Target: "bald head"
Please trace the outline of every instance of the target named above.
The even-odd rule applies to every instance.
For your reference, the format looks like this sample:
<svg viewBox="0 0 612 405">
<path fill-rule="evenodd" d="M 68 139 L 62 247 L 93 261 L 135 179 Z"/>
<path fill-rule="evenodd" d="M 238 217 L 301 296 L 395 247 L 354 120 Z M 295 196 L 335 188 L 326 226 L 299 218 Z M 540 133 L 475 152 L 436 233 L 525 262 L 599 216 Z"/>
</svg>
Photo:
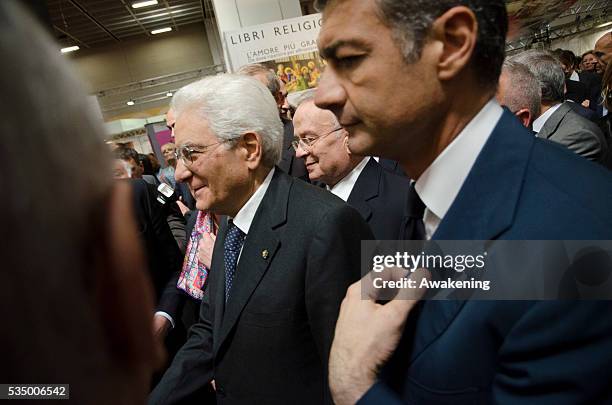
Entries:
<svg viewBox="0 0 612 405">
<path fill-rule="evenodd" d="M 315 105 L 313 97 L 300 103 L 296 110 L 294 117 L 294 126 L 305 124 L 310 124 L 320 130 L 324 131 L 339 126 L 336 116 L 329 110 L 319 108 Z M 297 132 L 296 130 L 296 135 L 300 135 Z"/>
<path fill-rule="evenodd" d="M 593 52 L 598 59 L 598 67 L 597 69 L 598 73 L 602 73 L 605 71 L 608 64 L 612 63 L 612 30 L 599 38 L 595 45 L 594 52 Z"/>
<path fill-rule="evenodd" d="M 314 99 L 308 99 L 300 104 L 297 108 L 293 120 L 295 137 L 301 140 L 300 146 L 296 151 L 296 157 L 304 159 L 310 180 L 320 181 L 331 187 L 335 185 L 353 170 L 363 158 L 349 153 L 346 144 L 347 131 L 340 126 L 335 116 L 331 111 L 318 108 L 314 103 Z M 307 148 L 305 144 L 311 145 Z"/>
</svg>

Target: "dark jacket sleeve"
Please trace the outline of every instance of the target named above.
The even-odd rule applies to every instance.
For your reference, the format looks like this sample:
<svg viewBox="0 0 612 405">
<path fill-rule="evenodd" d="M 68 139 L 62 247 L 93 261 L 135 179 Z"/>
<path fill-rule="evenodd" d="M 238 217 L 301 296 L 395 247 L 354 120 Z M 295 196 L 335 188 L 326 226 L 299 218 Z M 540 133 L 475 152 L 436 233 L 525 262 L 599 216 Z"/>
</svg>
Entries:
<svg viewBox="0 0 612 405">
<path fill-rule="evenodd" d="M 344 205 L 333 209 L 319 221 L 316 227 L 317 231 L 309 249 L 305 288 L 307 313 L 312 332 L 324 369 L 326 371 L 337 318 L 341 304 L 350 285 L 360 279 L 360 255 L 354 253 L 360 251 L 361 240 L 370 240 L 374 238 L 368 226 L 358 212 L 348 206 Z M 327 391 L 325 403 L 332 403 L 331 396 Z"/>
<path fill-rule="evenodd" d="M 570 403 L 610 403 L 612 396 L 609 386 L 608 372 L 609 354 L 612 349 L 612 322 L 610 317 L 603 317 L 594 323 L 593 314 L 609 313 L 611 305 L 605 301 L 546 301 L 535 303 L 514 325 L 500 346 L 497 355 L 498 368 L 492 379 L 491 394 L 488 402 L 498 404 L 522 404 L 543 403 L 547 404 Z M 385 381 L 378 381 L 357 403 L 361 405 L 398 404 L 407 403 Z M 576 333 L 577 325 L 581 325 L 580 333 Z M 405 396 L 410 397 L 410 391 Z"/>
<path fill-rule="evenodd" d="M 136 211 L 140 234 L 145 246 L 149 271 L 155 290 L 157 303 L 161 302 L 161 297 L 169 280 L 179 272 L 182 262 L 182 255 L 168 225 L 165 210 L 156 199 L 156 189 L 142 180 L 132 180 Z"/>
<path fill-rule="evenodd" d="M 150 395 L 149 400 L 149 405 L 166 405 L 187 403 L 190 397 L 204 388 L 213 379 L 212 328 L 212 323 L 209 312 L 210 306 L 210 288 L 205 288 L 202 302 L 200 306 L 200 317 L 198 322 L 190 329 L 187 341 L 176 355 L 170 367 Z"/>
<path fill-rule="evenodd" d="M 186 236 L 186 219 L 181 213 L 179 208 L 176 203 L 172 202 L 165 208 L 166 212 L 166 217 L 168 225 L 182 255 L 186 254 L 185 253 L 186 247 L 188 239 Z"/>
</svg>

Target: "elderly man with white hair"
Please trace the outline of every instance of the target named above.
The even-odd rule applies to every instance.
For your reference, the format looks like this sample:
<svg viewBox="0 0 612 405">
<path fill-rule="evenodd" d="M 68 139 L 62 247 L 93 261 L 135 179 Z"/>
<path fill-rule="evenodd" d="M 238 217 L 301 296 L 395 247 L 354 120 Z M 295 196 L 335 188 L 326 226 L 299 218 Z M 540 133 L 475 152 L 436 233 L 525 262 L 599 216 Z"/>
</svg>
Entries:
<svg viewBox="0 0 612 405">
<path fill-rule="evenodd" d="M 196 208 L 228 217 L 222 222 L 216 241 L 198 323 L 192 328 L 190 337 L 151 396 L 150 402 L 156 404 L 184 403 L 193 399 L 192 395 L 214 380 L 217 398 L 222 403 L 331 403 L 327 380 L 327 362 L 339 309 L 347 287 L 360 276 L 359 252 L 361 239 L 373 239 L 370 230 L 359 214 L 333 195 L 289 176 L 275 166 L 280 159 L 283 133 L 275 101 L 264 85 L 249 76 L 219 75 L 188 85 L 175 94 L 172 107 L 176 115 L 175 134 L 177 149 L 176 180 L 187 184 L 196 198 Z"/>
</svg>

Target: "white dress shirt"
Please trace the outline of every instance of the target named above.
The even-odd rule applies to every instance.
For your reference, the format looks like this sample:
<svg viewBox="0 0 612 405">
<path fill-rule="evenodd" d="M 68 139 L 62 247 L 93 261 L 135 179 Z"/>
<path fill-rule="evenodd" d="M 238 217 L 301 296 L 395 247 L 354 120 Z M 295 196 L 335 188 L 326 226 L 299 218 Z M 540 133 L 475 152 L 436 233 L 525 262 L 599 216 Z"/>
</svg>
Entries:
<svg viewBox="0 0 612 405">
<path fill-rule="evenodd" d="M 562 104 L 560 103 L 550 108 L 533 122 L 533 130 L 537 133 L 539 133 L 545 124 L 546 122 L 554 113 L 555 112 L 560 108 Z"/>
<path fill-rule="evenodd" d="M 503 114 L 503 110 L 493 98 L 483 108 L 422 174 L 416 183 L 415 190 L 425 205 L 424 221 L 426 237 L 429 241 L 454 201 L 481 151 Z"/>
<path fill-rule="evenodd" d="M 276 168 L 272 168 L 266 177 L 264 181 L 238 212 L 236 216 L 232 219 L 234 224 L 248 237 L 248 233 L 252 224 L 255 214 L 263 199 L 270 184 Z"/>
<path fill-rule="evenodd" d="M 332 193 L 340 198 L 346 202 L 348 199 L 353 189 L 356 182 L 369 161 L 370 157 L 367 157 L 362 159 L 360 163 L 348 174 L 335 185 L 331 188 L 327 187 Z"/>
<path fill-rule="evenodd" d="M 263 182 L 240 210 L 233 219 L 233 223 L 247 236 L 254 218 L 255 214 L 261 203 L 271 182 L 275 169 L 272 168 Z M 157 311 L 155 314 L 163 317 L 170 321 L 173 329 L 175 325 L 173 318 L 168 313 L 161 311 Z M 238 259 L 239 262 L 241 254 L 242 247 Z"/>
<path fill-rule="evenodd" d="M 579 74 L 575 71 L 574 71 L 570 77 L 569 79 L 572 81 L 574 81 L 579 82 L 580 80 Z"/>
</svg>

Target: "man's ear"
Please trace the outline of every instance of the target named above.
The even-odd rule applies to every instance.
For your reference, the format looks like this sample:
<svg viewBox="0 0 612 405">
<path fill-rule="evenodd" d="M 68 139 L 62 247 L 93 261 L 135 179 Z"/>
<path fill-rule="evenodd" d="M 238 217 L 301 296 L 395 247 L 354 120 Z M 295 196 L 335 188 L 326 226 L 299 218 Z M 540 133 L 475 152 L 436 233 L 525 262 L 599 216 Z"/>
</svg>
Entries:
<svg viewBox="0 0 612 405">
<path fill-rule="evenodd" d="M 452 79 L 460 74 L 470 62 L 475 48 L 478 35 L 478 23 L 475 14 L 468 7 L 462 6 L 458 6 L 452 8 L 435 20 L 432 26 L 432 31 L 433 40 L 438 41 L 442 44 L 439 54 L 437 67 L 440 80 L 448 80 Z"/>
<path fill-rule="evenodd" d="M 349 148 L 349 138 L 347 133 L 343 138 L 343 145 L 345 149 L 349 156 L 353 155 Z"/>
<path fill-rule="evenodd" d="M 531 113 L 528 109 L 524 108 L 514 112 L 517 117 L 526 128 L 531 128 L 532 121 L 532 117 Z"/>
<path fill-rule="evenodd" d="M 134 219 L 132 194 L 129 182 L 116 181 L 108 201 L 107 216 L 104 220 L 105 225 L 102 229 L 103 235 L 98 235 L 97 239 L 101 242 L 99 252 L 103 264 L 96 272 L 96 297 L 103 329 L 117 363 L 123 363 L 125 371 L 131 371 L 147 384 L 152 370 L 161 364 L 160 352 L 155 349 L 152 330 L 153 304 L 153 291 L 151 282 L 145 272 L 145 259 Z"/>
<path fill-rule="evenodd" d="M 261 161 L 263 154 L 263 146 L 262 137 L 258 134 L 253 132 L 249 132 L 244 134 L 241 138 L 239 142 L 239 146 L 243 148 L 245 153 L 245 159 L 247 162 L 250 169 L 253 170 L 260 166 Z"/>
</svg>

